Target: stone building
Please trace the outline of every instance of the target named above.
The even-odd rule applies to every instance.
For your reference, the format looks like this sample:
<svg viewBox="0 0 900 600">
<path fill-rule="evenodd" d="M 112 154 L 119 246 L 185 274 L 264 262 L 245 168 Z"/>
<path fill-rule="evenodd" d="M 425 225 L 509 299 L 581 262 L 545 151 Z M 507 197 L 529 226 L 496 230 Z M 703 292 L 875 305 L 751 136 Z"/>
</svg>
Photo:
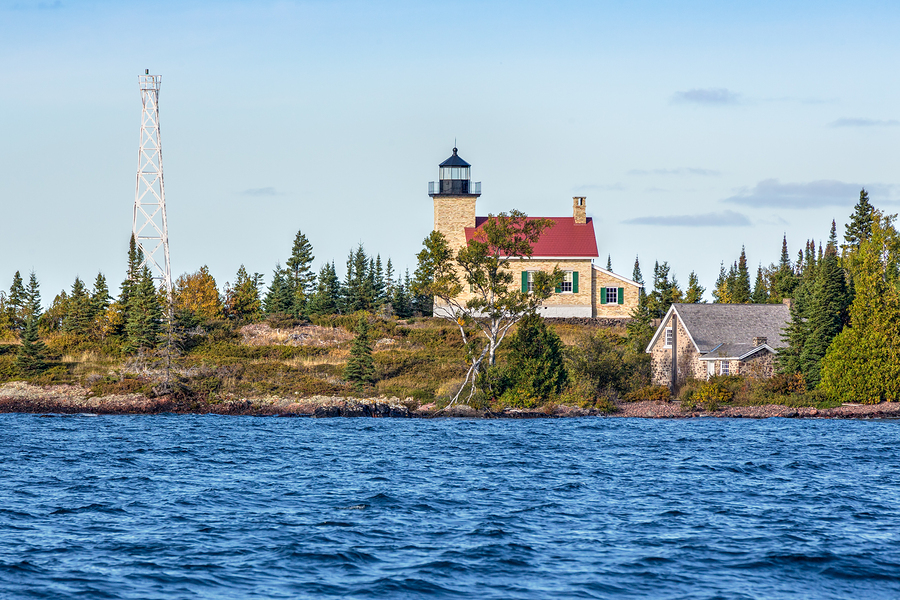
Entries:
<svg viewBox="0 0 900 600">
<path fill-rule="evenodd" d="M 787 301 L 782 304 L 673 304 L 661 322 L 645 351 L 651 354 L 652 378 L 654 385 L 671 386 L 674 359 L 678 385 L 688 378 L 705 379 L 713 375 L 738 375 L 762 378 L 771 377 L 775 372 L 775 357 L 778 349 L 786 345 L 782 340 L 782 331 L 791 318 Z"/>
<path fill-rule="evenodd" d="M 587 216 L 586 197 L 574 197 L 571 217 L 529 217 L 529 219 L 548 218 L 555 224 L 545 230 L 533 249 L 532 258 L 511 258 L 511 266 L 516 284 L 521 286 L 521 291 L 528 291 L 532 277 L 530 273 L 538 271 L 552 271 L 556 265 L 565 273 L 565 279 L 553 295 L 542 304 L 538 313 L 545 317 L 616 318 L 628 318 L 637 304 L 642 285 L 626 277 L 594 265 L 598 253 L 593 220 Z M 442 233 L 454 250 L 462 249 L 489 217 L 476 217 L 476 202 L 481 193 L 481 182 L 471 182 L 470 174 L 471 165 L 462 159 L 454 147 L 452 156 L 439 165 L 439 181 L 429 183 L 429 192 L 434 204 L 434 230 Z M 466 300 L 469 292 L 464 290 L 461 300 Z"/>
</svg>

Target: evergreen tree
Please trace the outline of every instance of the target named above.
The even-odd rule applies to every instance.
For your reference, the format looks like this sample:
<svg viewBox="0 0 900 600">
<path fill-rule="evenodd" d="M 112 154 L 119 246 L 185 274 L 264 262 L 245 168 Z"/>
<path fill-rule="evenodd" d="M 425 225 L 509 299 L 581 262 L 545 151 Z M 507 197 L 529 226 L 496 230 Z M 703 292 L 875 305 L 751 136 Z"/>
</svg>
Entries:
<svg viewBox="0 0 900 600">
<path fill-rule="evenodd" d="M 410 310 L 413 316 L 433 316 L 433 297 L 428 295 L 418 294 L 414 291 L 416 287 L 410 277 L 408 268 L 405 272 L 404 285 L 408 292 L 410 303 Z"/>
<path fill-rule="evenodd" d="M 367 275 L 364 284 L 364 295 L 367 307 L 367 310 L 372 310 L 377 306 L 376 301 L 376 285 L 375 263 L 374 258 L 369 257 Z"/>
<path fill-rule="evenodd" d="M 734 303 L 746 304 L 750 302 L 751 295 L 750 280 L 745 250 L 742 246 L 742 250 L 737 265 L 736 274 L 731 302 Z"/>
<path fill-rule="evenodd" d="M 413 312 L 410 296 L 410 292 L 408 284 L 409 280 L 408 269 L 407 272 L 406 283 L 399 275 L 394 288 L 394 295 L 392 299 L 392 303 L 395 313 L 399 318 L 404 319 L 411 317 Z"/>
<path fill-rule="evenodd" d="M 334 263 L 325 263 L 321 268 L 317 280 L 317 288 L 310 302 L 309 311 L 310 314 L 337 314 L 339 311 L 339 304 L 341 292 L 340 282 L 336 274 L 336 269 Z"/>
<path fill-rule="evenodd" d="M 505 377 L 511 388 L 521 390 L 533 397 L 545 399 L 560 393 L 568 381 L 568 376 L 564 365 L 562 340 L 546 324 L 543 318 L 532 312 L 519 322 L 517 331 L 510 341 Z"/>
<path fill-rule="evenodd" d="M 863 188 L 860 193 L 859 199 L 854 208 L 854 212 L 851 216 L 850 223 L 846 225 L 844 239 L 847 247 L 858 248 L 863 241 L 868 240 L 871 236 L 873 223 L 875 219 L 875 208 L 870 204 L 867 191 Z"/>
<path fill-rule="evenodd" d="M 9 321 L 11 326 L 14 331 L 20 332 L 24 330 L 26 318 L 26 292 L 20 272 L 16 270 L 7 301 L 7 312 Z"/>
<path fill-rule="evenodd" d="M 728 289 L 728 279 L 724 267 L 724 262 L 720 262 L 720 271 L 716 281 L 714 290 L 712 292 L 714 303 L 729 303 L 730 301 Z"/>
<path fill-rule="evenodd" d="M 2 291 L 0 291 L 0 342 L 11 336 L 11 325 L 9 312 L 7 302 L 7 295 Z"/>
<path fill-rule="evenodd" d="M 263 303 L 264 308 L 266 315 L 283 314 L 291 314 L 294 307 L 294 295 L 289 281 L 289 277 L 278 263 L 275 268 L 272 280 Z"/>
<path fill-rule="evenodd" d="M 286 283 L 290 290 L 291 296 L 291 307 L 286 312 L 298 317 L 305 314 L 308 297 L 312 294 L 315 287 L 315 274 L 312 270 L 311 266 L 315 258 L 312 251 L 312 247 L 303 233 L 298 230 L 293 244 L 291 256 L 286 262 L 285 275 Z"/>
<path fill-rule="evenodd" d="M 95 319 L 99 316 L 104 314 L 109 307 L 112 300 L 105 277 L 102 273 L 98 273 L 94 283 L 93 289 L 90 295 L 91 319 Z"/>
<path fill-rule="evenodd" d="M 666 313 L 672 304 L 681 301 L 683 295 L 674 276 L 669 281 L 669 276 L 670 268 L 666 261 L 661 264 L 657 262 L 654 267 L 654 290 L 650 293 L 649 304 L 649 309 L 653 318 L 662 318 Z"/>
<path fill-rule="evenodd" d="M 371 309 L 371 299 L 369 295 L 369 279 L 368 268 L 369 260 L 361 243 L 355 250 L 351 250 L 347 262 L 347 274 L 344 284 L 344 310 L 348 313 Z"/>
<path fill-rule="evenodd" d="M 385 299 L 388 302 L 392 302 L 394 293 L 394 270 L 391 259 L 388 258 L 384 273 L 385 291 L 384 289 Z"/>
<path fill-rule="evenodd" d="M 132 235 L 129 242 L 129 247 L 127 258 L 126 278 L 122 283 L 120 287 L 120 292 L 118 303 L 122 310 L 122 324 L 123 328 L 127 324 L 129 316 L 128 311 L 131 304 L 130 299 L 134 289 L 138 284 L 141 274 L 141 265 L 144 259 L 143 253 L 140 247 L 137 243 L 134 235 Z M 117 328 L 115 333 L 123 332 Z"/>
<path fill-rule="evenodd" d="M 148 267 L 144 266 L 141 270 L 139 278 L 131 286 L 129 297 L 129 304 L 126 311 L 127 319 L 125 327 L 126 337 L 126 351 L 131 352 L 141 352 L 145 350 L 152 350 L 157 347 L 162 330 L 162 323 L 163 309 L 154 283 Z"/>
<path fill-rule="evenodd" d="M 821 376 L 821 363 L 832 341 L 842 330 L 847 318 L 850 301 L 845 279 L 837 254 L 836 224 L 833 222 L 829 241 L 822 260 L 819 264 L 817 276 L 809 301 L 807 332 L 800 358 L 801 368 L 807 383 L 811 387 L 815 387 L 819 384 Z"/>
<path fill-rule="evenodd" d="M 71 293 L 66 304 L 66 308 L 62 328 L 65 332 L 81 336 L 87 335 L 90 333 L 92 322 L 92 309 L 90 296 L 86 288 L 80 278 L 76 277 Z"/>
<path fill-rule="evenodd" d="M 261 273 L 256 273 L 252 276 L 249 275 L 243 263 L 236 274 L 234 286 L 227 286 L 225 308 L 227 316 L 234 319 L 254 321 L 261 316 L 262 308 L 259 292 L 263 277 Z"/>
<path fill-rule="evenodd" d="M 751 302 L 759 304 L 766 303 L 768 302 L 769 295 L 766 283 L 766 281 L 762 266 L 759 264 L 755 283 L 751 297 Z"/>
<path fill-rule="evenodd" d="M 26 324 L 22 337 L 22 343 L 18 351 L 16 362 L 16 367 L 21 374 L 27 376 L 38 374 L 46 369 L 45 356 L 45 344 L 40 340 L 38 330 L 38 320 L 40 316 L 39 312 L 29 314 L 26 320 Z"/>
<path fill-rule="evenodd" d="M 46 311 L 44 311 L 39 321 L 39 328 L 51 332 L 63 331 L 69 308 L 69 297 L 65 290 L 62 290 L 54 299 Z"/>
<path fill-rule="evenodd" d="M 388 302 L 388 298 L 386 298 L 386 287 L 383 268 L 380 254 L 378 254 L 374 263 L 374 269 L 372 270 L 373 288 L 373 306 L 377 308 Z"/>
<path fill-rule="evenodd" d="M 610 271 L 611 272 L 612 270 L 611 255 L 608 255 L 606 270 Z"/>
<path fill-rule="evenodd" d="M 644 281 L 642 275 L 639 261 L 639 257 L 636 255 L 633 271 L 632 280 L 638 283 L 643 285 Z"/>
<path fill-rule="evenodd" d="M 356 336 L 351 346 L 350 355 L 345 367 L 344 376 L 353 386 L 357 392 L 362 392 L 365 386 L 373 385 L 375 381 L 375 370 L 368 324 L 366 317 L 361 316 L 358 321 L 356 329 Z"/>
<path fill-rule="evenodd" d="M 702 298 L 705 291 L 705 288 L 700 285 L 698 277 L 694 271 L 692 271 L 689 276 L 688 284 L 688 288 L 685 295 L 685 302 L 690 303 L 699 303 L 703 302 Z"/>
<path fill-rule="evenodd" d="M 783 238 L 781 254 L 777 269 L 772 272 L 770 286 L 770 301 L 778 303 L 784 299 L 793 297 L 794 291 L 798 283 L 793 267 L 791 263 L 786 238 L 786 234 Z"/>
</svg>

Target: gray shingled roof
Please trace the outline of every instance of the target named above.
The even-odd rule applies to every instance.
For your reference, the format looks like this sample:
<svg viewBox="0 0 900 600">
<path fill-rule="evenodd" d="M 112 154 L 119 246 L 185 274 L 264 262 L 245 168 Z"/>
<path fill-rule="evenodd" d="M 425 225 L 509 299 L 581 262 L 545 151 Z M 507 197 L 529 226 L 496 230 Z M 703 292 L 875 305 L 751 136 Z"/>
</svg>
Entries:
<svg viewBox="0 0 900 600">
<path fill-rule="evenodd" d="M 686 304 L 678 303 L 673 305 L 701 353 L 706 353 L 725 343 L 724 347 L 717 349 L 716 355 L 725 350 L 728 356 L 741 356 L 752 348 L 753 337 L 766 337 L 768 346 L 777 349 L 787 345 L 782 339 L 782 330 L 788 323 L 790 316 L 789 307 L 784 304 Z"/>
</svg>

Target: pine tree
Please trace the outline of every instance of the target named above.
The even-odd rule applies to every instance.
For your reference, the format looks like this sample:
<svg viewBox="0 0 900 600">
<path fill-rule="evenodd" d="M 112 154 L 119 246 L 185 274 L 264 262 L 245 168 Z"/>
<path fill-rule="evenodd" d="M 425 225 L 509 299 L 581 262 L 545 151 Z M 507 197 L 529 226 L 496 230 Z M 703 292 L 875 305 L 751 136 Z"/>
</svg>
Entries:
<svg viewBox="0 0 900 600">
<path fill-rule="evenodd" d="M 657 262 L 654 267 L 654 289 L 649 295 L 649 308 L 650 312 L 654 318 L 662 318 L 668 310 L 671 304 L 681 301 L 683 295 L 674 276 L 669 281 L 669 276 L 670 268 L 666 261 L 661 264 Z"/>
<path fill-rule="evenodd" d="M 16 270 L 7 301 L 7 312 L 10 324 L 13 330 L 19 332 L 23 332 L 26 319 L 26 292 L 20 272 Z"/>
<path fill-rule="evenodd" d="M 386 292 L 386 287 L 383 268 L 380 254 L 378 254 L 374 263 L 374 268 L 372 272 L 373 286 L 373 305 L 376 309 L 384 304 L 389 300 L 385 297 Z"/>
<path fill-rule="evenodd" d="M 685 302 L 690 303 L 699 303 L 703 302 L 702 298 L 705 291 L 705 288 L 700 285 L 698 277 L 694 271 L 692 271 L 689 276 L 688 284 L 688 288 L 685 295 Z"/>
<path fill-rule="evenodd" d="M 285 279 L 291 293 L 291 307 L 286 312 L 296 317 L 305 314 L 308 297 L 312 294 L 315 287 L 315 274 L 312 270 L 311 266 L 315 258 L 312 251 L 312 246 L 302 232 L 298 230 L 293 244 L 291 256 L 286 262 Z"/>
<path fill-rule="evenodd" d="M 742 250 L 737 264 L 736 275 L 731 300 L 732 303 L 746 304 L 750 302 L 751 295 L 750 280 L 745 250 L 742 246 Z"/>
<path fill-rule="evenodd" d="M 340 282 L 336 274 L 335 264 L 333 263 L 326 263 L 321 267 L 317 281 L 317 288 L 310 302 L 309 311 L 310 314 L 337 314 L 339 311 L 339 305 L 341 290 Z"/>
<path fill-rule="evenodd" d="M 45 356 L 45 344 L 40 340 L 38 330 L 38 320 L 40 316 L 39 312 L 29 314 L 22 337 L 22 343 L 19 349 L 16 360 L 16 366 L 20 373 L 26 376 L 36 375 L 46 369 Z"/>
<path fill-rule="evenodd" d="M 394 288 L 394 295 L 392 299 L 392 303 L 395 313 L 399 318 L 404 319 L 411 317 L 413 312 L 410 296 L 410 291 L 408 286 L 409 278 L 408 269 L 407 271 L 406 284 L 399 275 Z"/>
<path fill-rule="evenodd" d="M 384 273 L 385 291 L 384 289 L 385 297 L 386 302 L 392 302 L 394 293 L 394 268 L 391 259 L 388 258 Z"/>
<path fill-rule="evenodd" d="M 645 284 L 643 279 L 639 261 L 639 257 L 636 255 L 633 269 L 632 280 L 640 284 Z"/>
<path fill-rule="evenodd" d="M 612 270 L 611 255 L 608 255 L 606 270 L 612 272 Z"/>
<path fill-rule="evenodd" d="M 91 299 L 87 290 L 80 278 L 76 277 L 71 293 L 66 304 L 66 308 L 62 328 L 65 332 L 80 336 L 89 335 L 92 323 L 92 312 Z"/>
<path fill-rule="evenodd" d="M 351 250 L 347 262 L 347 274 L 344 284 L 344 312 L 350 313 L 362 310 L 371 310 L 371 303 L 368 268 L 369 260 L 361 243 L 355 250 Z"/>
<path fill-rule="evenodd" d="M 289 277 L 281 267 L 279 262 L 276 266 L 273 275 L 272 281 L 269 287 L 263 303 L 264 308 L 266 315 L 283 314 L 291 314 L 294 307 L 294 295 L 288 279 Z"/>
<path fill-rule="evenodd" d="M 793 267 L 791 263 L 786 238 L 786 234 L 783 238 L 781 254 L 777 269 L 773 271 L 771 276 L 770 291 L 770 300 L 777 303 L 786 298 L 791 298 L 798 283 Z"/>
<path fill-rule="evenodd" d="M 242 263 L 236 275 L 234 286 L 227 286 L 225 308 L 227 316 L 234 319 L 252 321 L 258 319 L 261 315 L 262 310 L 259 289 L 262 284 L 262 274 L 256 273 L 251 277 Z"/>
<path fill-rule="evenodd" d="M 761 263 L 758 267 L 758 271 L 751 296 L 751 302 L 759 304 L 766 303 L 768 302 L 769 295 L 766 283 L 766 279 Z"/>
<path fill-rule="evenodd" d="M 568 380 L 563 357 L 563 344 L 558 335 L 548 328 L 543 318 L 533 313 L 524 317 L 518 324 L 516 333 L 511 337 L 505 375 L 512 388 L 526 392 L 528 395 L 539 398 L 549 398 L 561 392 Z"/>
<path fill-rule="evenodd" d="M 712 293 L 714 299 L 714 303 L 728 303 L 730 302 L 728 290 L 728 281 L 724 266 L 724 262 L 720 262 L 720 271 L 716 281 L 714 289 Z"/>
<path fill-rule="evenodd" d="M 358 321 L 356 329 L 356 336 L 351 346 L 350 355 L 345 367 L 344 376 L 353 386 L 357 392 L 362 392 L 365 387 L 375 383 L 375 371 L 371 341 L 369 337 L 369 326 L 366 318 L 362 315 Z"/>
<path fill-rule="evenodd" d="M 807 333 L 800 359 L 802 371 L 810 388 L 819 385 L 821 375 L 821 363 L 833 339 L 842 331 L 850 304 L 850 300 L 843 271 L 837 253 L 836 225 L 833 221 L 830 238 L 822 260 L 819 265 L 816 279 L 809 302 Z"/>
<path fill-rule="evenodd" d="M 858 248 L 863 241 L 870 239 L 872 232 L 872 228 L 875 217 L 874 207 L 870 204 L 866 190 L 863 188 L 860 193 L 859 199 L 854 208 L 854 212 L 851 216 L 850 222 L 846 225 L 844 238 L 847 247 L 854 248 Z"/>
<path fill-rule="evenodd" d="M 2 291 L 0 291 L 0 342 L 7 339 L 12 335 L 10 317 L 8 307 L 6 294 Z"/>
<path fill-rule="evenodd" d="M 132 235 L 129 242 L 129 248 L 127 256 L 126 278 L 122 283 L 120 287 L 120 292 L 118 303 L 122 310 L 122 325 L 127 324 L 129 316 L 128 311 L 131 304 L 130 297 L 141 276 L 141 268 L 140 266 L 144 259 L 143 253 L 140 247 L 137 243 L 134 235 Z M 116 333 L 123 332 L 117 329 Z"/>
<path fill-rule="evenodd" d="M 93 289 L 90 295 L 91 317 L 92 320 L 105 313 L 109 306 L 112 300 L 106 280 L 102 273 L 98 273 L 94 283 Z"/>
<path fill-rule="evenodd" d="M 126 337 L 126 348 L 128 352 L 141 352 L 145 350 L 152 350 L 157 347 L 162 330 L 162 323 L 163 309 L 148 266 L 144 266 L 141 270 L 139 277 L 131 288 L 129 298 L 129 305 L 126 312 L 127 320 L 125 327 Z"/>
</svg>

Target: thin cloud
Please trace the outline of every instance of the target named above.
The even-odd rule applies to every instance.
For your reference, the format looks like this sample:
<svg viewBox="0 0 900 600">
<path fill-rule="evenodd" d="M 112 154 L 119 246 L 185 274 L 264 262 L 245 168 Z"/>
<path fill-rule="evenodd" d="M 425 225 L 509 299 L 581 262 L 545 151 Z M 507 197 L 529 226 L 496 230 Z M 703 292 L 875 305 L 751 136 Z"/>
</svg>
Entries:
<svg viewBox="0 0 900 600">
<path fill-rule="evenodd" d="M 887 127 L 891 127 L 900 125 L 900 121 L 896 120 L 882 120 L 859 118 L 841 118 L 829 124 L 832 127 Z"/>
<path fill-rule="evenodd" d="M 672 99 L 672 103 L 688 103 L 711 106 L 733 105 L 740 103 L 740 95 L 725 88 L 705 88 L 703 89 L 693 89 L 676 93 Z"/>
<path fill-rule="evenodd" d="M 727 210 L 723 212 L 688 215 L 650 216 L 640 217 L 623 221 L 624 224 L 661 226 L 690 227 L 744 227 L 752 225 L 750 221 L 745 215 L 733 211 Z"/>
<path fill-rule="evenodd" d="M 271 196 L 275 196 L 280 195 L 274 187 L 265 187 L 261 188 L 252 188 L 241 191 L 241 195 L 252 196 L 256 197 Z"/>
<path fill-rule="evenodd" d="M 718 176 L 722 173 L 716 170 L 697 168 L 684 167 L 673 169 L 654 169 L 650 170 L 636 169 L 628 171 L 629 175 L 638 176 L 661 175 L 659 176 L 678 175 L 716 176 Z"/>
<path fill-rule="evenodd" d="M 854 183 L 848 183 L 832 180 L 821 180 L 805 183 L 781 183 L 776 179 L 769 179 L 758 182 L 753 188 L 744 190 L 740 193 L 723 200 L 723 202 L 756 207 L 768 207 L 802 209 L 818 208 L 824 206 L 852 206 L 858 199 L 860 190 L 865 186 Z"/>
</svg>

